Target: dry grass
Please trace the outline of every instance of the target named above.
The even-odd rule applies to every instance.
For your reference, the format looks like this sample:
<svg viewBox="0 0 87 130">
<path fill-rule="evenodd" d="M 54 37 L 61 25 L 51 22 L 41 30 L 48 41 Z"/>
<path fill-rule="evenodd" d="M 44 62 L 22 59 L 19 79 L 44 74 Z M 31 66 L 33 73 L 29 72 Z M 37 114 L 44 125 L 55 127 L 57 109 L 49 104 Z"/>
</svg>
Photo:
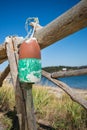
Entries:
<svg viewBox="0 0 87 130">
<path fill-rule="evenodd" d="M 33 86 L 33 96 L 35 109 L 36 115 L 37 120 L 41 120 L 40 119 L 46 122 L 50 122 L 48 123 L 56 130 L 86 130 L 87 128 L 87 111 L 84 110 L 81 106 L 76 103 L 75 103 L 65 94 L 59 98 L 55 95 L 51 93 L 50 94 L 50 89 L 46 88 L 47 87 L 37 86 Z M 5 111 L 12 110 L 14 107 L 15 103 L 14 90 L 12 86 L 7 84 L 4 84 L 2 88 L 0 88 L 0 110 Z M 8 120 L 6 119 L 5 121 L 7 120 L 8 125 L 10 124 Z M 10 130 L 10 129 L 8 126 L 9 129 Z"/>
<path fill-rule="evenodd" d="M 14 89 L 12 85 L 5 83 L 4 83 L 2 87 L 0 89 L 0 109 L 1 111 L 5 111 L 12 110 L 15 105 L 15 100 Z"/>
<path fill-rule="evenodd" d="M 34 103 L 37 114 L 38 115 L 36 115 L 38 119 L 43 119 L 45 121 L 49 122 L 50 125 L 57 130 L 86 130 L 87 128 L 87 111 L 86 111 L 78 104 L 74 102 L 65 94 L 58 98 L 56 95 L 52 94 L 52 92 L 50 93 L 48 88 L 39 86 L 40 87 L 34 87 L 33 91 L 34 99 Z"/>
</svg>

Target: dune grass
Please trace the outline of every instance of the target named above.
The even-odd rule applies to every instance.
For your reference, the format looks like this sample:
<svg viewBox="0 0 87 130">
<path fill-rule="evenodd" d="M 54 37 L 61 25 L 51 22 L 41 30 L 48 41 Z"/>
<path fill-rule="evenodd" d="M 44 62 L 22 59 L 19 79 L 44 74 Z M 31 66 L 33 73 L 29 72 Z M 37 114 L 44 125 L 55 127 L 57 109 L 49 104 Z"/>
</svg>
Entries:
<svg viewBox="0 0 87 130">
<path fill-rule="evenodd" d="M 37 118 L 42 119 L 49 122 L 53 128 L 54 127 L 57 130 L 86 130 L 87 128 L 87 114 L 86 110 L 85 110 L 78 104 L 72 101 L 66 94 L 60 98 L 58 98 L 54 95 L 49 93 L 48 89 L 47 89 L 44 87 L 34 87 L 33 92 L 34 98 L 34 102 L 35 108 L 37 112 Z"/>
<path fill-rule="evenodd" d="M 4 83 L 2 87 L 0 89 L 0 110 L 2 111 L 6 111 L 14 109 L 13 108 L 14 105 L 15 107 L 15 98 L 13 86 L 9 84 L 5 83 Z"/>
<path fill-rule="evenodd" d="M 87 111 L 83 109 L 80 105 L 72 101 L 66 94 L 63 96 L 59 98 L 54 95 L 55 94 L 50 93 L 46 87 L 38 86 L 33 86 L 33 95 L 35 111 L 37 120 L 41 119 L 46 122 L 50 122 L 48 123 L 56 130 L 86 130 L 87 128 Z M 0 111 L 6 111 L 13 110 L 13 109 L 15 105 L 15 101 L 14 90 L 12 86 L 7 84 L 4 84 L 2 88 L 0 88 Z M 10 130 L 11 123 L 9 123 L 8 119 L 4 117 L 5 123 L 7 122 L 8 123 L 8 127 L 6 128 L 10 128 L 7 130 Z"/>
</svg>

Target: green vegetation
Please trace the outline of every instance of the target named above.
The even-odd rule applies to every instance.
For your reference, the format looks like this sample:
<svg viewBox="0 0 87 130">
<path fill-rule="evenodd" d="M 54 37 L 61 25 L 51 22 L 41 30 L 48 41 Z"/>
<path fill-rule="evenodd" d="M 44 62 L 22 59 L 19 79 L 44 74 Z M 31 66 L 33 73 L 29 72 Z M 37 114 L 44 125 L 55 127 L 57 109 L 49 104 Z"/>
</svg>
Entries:
<svg viewBox="0 0 87 130">
<path fill-rule="evenodd" d="M 12 124 L 12 119 L 11 119 L 6 116 L 2 116 L 4 115 L 0 116 L 0 123 L 1 121 L 5 130 L 11 130 Z"/>
<path fill-rule="evenodd" d="M 1 121 L 5 129 L 6 127 L 6 130 L 10 130 L 10 129 L 12 126 L 12 119 L 7 117 L 8 116 L 4 113 L 10 112 L 8 111 L 13 111 L 15 104 L 15 99 L 14 90 L 12 86 L 13 85 L 7 84 L 3 84 L 3 85 L 0 89 L 0 123 Z"/>
<path fill-rule="evenodd" d="M 54 72 L 60 71 L 64 68 L 67 68 L 67 70 L 71 70 L 80 69 L 87 68 L 87 66 L 52 66 L 48 67 L 44 67 L 43 70 L 44 70 L 51 73 Z"/>
<path fill-rule="evenodd" d="M 51 126 L 55 129 L 53 130 L 86 130 L 87 128 L 87 111 L 82 108 L 81 106 L 76 103 L 75 103 L 66 95 L 63 96 L 59 98 L 54 95 L 55 94 L 50 93 L 48 89 L 46 87 L 38 86 L 34 86 L 33 88 L 33 92 L 34 102 L 36 117 L 38 121 L 40 119 L 46 122 L 49 122 L 50 126 Z M 10 111 L 8 110 L 13 111 L 15 103 L 14 92 L 13 86 L 5 84 L 1 89 L 0 87 L 0 111 L 3 111 L 4 113 Z M 6 127 L 7 129 L 5 130 L 12 130 L 10 129 L 12 125 L 12 119 L 7 117 L 6 114 L 3 114 L 3 115 L 0 119 Z M 4 97 L 2 96 L 3 94 L 4 96 Z"/>
<path fill-rule="evenodd" d="M 54 95 L 49 93 L 49 91 L 44 87 L 35 87 L 33 90 L 34 97 L 34 101 L 35 107 L 37 113 L 37 117 L 38 119 L 42 119 L 50 123 L 52 127 L 56 130 L 86 130 L 87 128 L 87 113 L 81 106 L 76 103 L 75 103 L 66 95 L 65 94 L 62 98 L 58 98 Z"/>
</svg>

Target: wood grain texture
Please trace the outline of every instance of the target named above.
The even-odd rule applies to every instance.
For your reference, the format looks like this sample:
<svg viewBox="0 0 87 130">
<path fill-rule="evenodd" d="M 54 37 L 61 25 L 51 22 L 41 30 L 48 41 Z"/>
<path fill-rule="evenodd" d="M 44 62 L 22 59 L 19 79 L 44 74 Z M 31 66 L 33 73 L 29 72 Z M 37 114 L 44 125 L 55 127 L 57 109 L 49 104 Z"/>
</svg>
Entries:
<svg viewBox="0 0 87 130">
<path fill-rule="evenodd" d="M 1 87 L 5 78 L 6 78 L 10 71 L 10 69 L 9 65 L 8 65 L 1 74 L 0 77 L 0 87 Z"/>
<path fill-rule="evenodd" d="M 82 29 L 83 28 L 87 27 L 87 0 L 83 0 L 79 2 L 79 3 L 69 10 L 62 15 L 57 18 L 50 23 L 44 27 L 38 27 L 41 29 L 37 29 L 35 33 L 35 36 L 37 39 L 41 49 L 42 49 L 50 45 L 55 43 L 55 42 L 60 40 L 67 36 L 69 36 L 69 35 L 74 33 Z M 6 52 L 5 45 L 0 45 L 0 60 L 1 64 L 3 62 L 2 60 L 7 58 Z M 30 25 L 33 26 L 35 25 Z"/>
<path fill-rule="evenodd" d="M 19 108 L 21 107 L 22 109 L 21 113 L 22 115 L 22 124 L 21 129 L 24 130 L 36 130 L 36 122 L 34 114 L 34 107 L 33 103 L 32 88 L 32 84 L 26 83 L 21 83 L 20 81 L 20 85 L 21 86 L 17 87 L 16 91 L 17 89 L 16 93 L 20 94 L 22 90 L 22 96 L 21 94 L 22 103 L 20 107 L 19 105 Z M 17 47 L 19 40 L 18 42 L 15 36 L 13 39 L 14 50 L 15 52 L 16 64 L 18 64 L 19 55 L 18 54 L 18 45 Z M 20 104 L 21 100 L 19 103 L 17 101 L 17 105 L 18 104 Z"/>
<path fill-rule="evenodd" d="M 7 61 L 7 56 L 6 51 L 5 44 L 1 44 L 3 45 L 0 45 L 0 64 L 4 62 L 6 59 Z"/>
<path fill-rule="evenodd" d="M 12 79 L 13 84 L 15 91 L 16 106 L 18 118 L 19 118 L 20 128 L 22 130 L 24 130 L 24 125 L 25 127 L 24 123 L 22 126 L 22 118 L 21 120 L 22 116 L 23 114 L 24 116 L 24 111 L 25 113 L 24 108 L 22 93 L 18 79 L 17 74 L 18 76 L 17 65 L 16 56 L 14 52 L 13 39 L 11 38 L 13 37 L 9 38 L 9 43 L 6 43 L 6 47 L 8 59 L 10 67 L 10 71 Z"/>
<path fill-rule="evenodd" d="M 18 62 L 18 56 L 19 58 L 18 54 L 18 50 L 17 43 L 20 42 L 16 40 L 18 39 L 14 37 L 12 37 L 12 41 L 13 51 L 15 62 L 14 66 L 15 65 L 17 65 L 13 67 L 16 67 L 16 71 L 17 69 L 16 73 L 17 77 L 16 78 L 16 82 L 15 86 L 16 84 L 15 93 L 16 104 L 17 114 L 19 121 L 20 126 L 20 130 L 25 130 L 26 123 L 26 119 L 24 117 L 26 114 L 25 106 L 25 102 L 22 88 L 18 78 L 18 70 L 17 66 Z"/>
<path fill-rule="evenodd" d="M 24 118 L 26 116 L 26 121 L 27 129 L 25 130 L 37 130 L 36 125 L 36 121 L 34 113 L 34 106 L 33 101 L 32 88 L 32 84 L 26 83 L 21 83 L 22 88 L 23 90 L 25 101 L 26 115 L 24 115 Z"/>
<path fill-rule="evenodd" d="M 83 69 L 73 70 L 65 71 L 53 72 L 51 75 L 52 78 L 58 78 L 65 77 L 74 76 L 83 75 L 87 74 L 87 68 Z"/>
<path fill-rule="evenodd" d="M 87 0 L 83 0 L 80 2 L 72 8 L 66 12 L 62 15 L 57 18 L 47 25 L 41 29 L 36 31 L 35 36 L 36 37 L 41 48 L 44 48 L 54 43 L 55 42 L 60 40 L 67 36 L 69 36 L 69 35 L 74 33 L 80 30 L 85 27 L 87 27 Z"/>
<path fill-rule="evenodd" d="M 13 43 L 11 42 L 13 42 L 11 37 L 10 39 L 9 37 L 9 43 L 6 43 L 6 48 L 7 52 L 8 60 L 10 66 L 10 70 L 12 78 L 12 81 L 15 88 L 16 88 L 17 77 L 18 71 L 17 70 L 17 66 L 15 58 L 14 51 Z"/>
</svg>

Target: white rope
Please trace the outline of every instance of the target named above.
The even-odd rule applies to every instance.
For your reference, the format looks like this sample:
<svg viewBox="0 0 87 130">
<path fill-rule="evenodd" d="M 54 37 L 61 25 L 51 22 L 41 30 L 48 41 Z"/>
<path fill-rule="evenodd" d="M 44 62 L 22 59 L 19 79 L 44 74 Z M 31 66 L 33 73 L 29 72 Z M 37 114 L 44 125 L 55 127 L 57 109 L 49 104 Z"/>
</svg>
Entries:
<svg viewBox="0 0 87 130">
<path fill-rule="evenodd" d="M 36 29 L 36 27 L 39 22 L 38 18 L 36 17 L 31 17 L 27 18 L 25 23 L 25 27 L 27 34 L 28 35 L 24 38 L 27 39 L 33 37 Z M 30 29 L 29 31 L 29 27 L 31 22 L 34 22 L 35 24 L 35 26 L 31 28 Z"/>
</svg>

